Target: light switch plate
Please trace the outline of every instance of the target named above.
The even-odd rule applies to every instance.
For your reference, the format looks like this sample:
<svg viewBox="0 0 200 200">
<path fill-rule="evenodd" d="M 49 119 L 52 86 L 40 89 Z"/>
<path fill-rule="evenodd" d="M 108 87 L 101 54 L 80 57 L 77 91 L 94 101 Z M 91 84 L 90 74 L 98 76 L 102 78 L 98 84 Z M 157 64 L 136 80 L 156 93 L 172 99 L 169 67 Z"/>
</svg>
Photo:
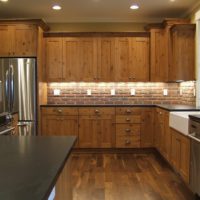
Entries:
<svg viewBox="0 0 200 200">
<path fill-rule="evenodd" d="M 87 91 L 87 95 L 90 96 L 92 95 L 92 93 L 91 89 L 88 89 Z"/>
<path fill-rule="evenodd" d="M 131 96 L 135 96 L 136 92 L 136 91 L 133 87 L 130 92 L 131 92 Z"/>
<path fill-rule="evenodd" d="M 115 94 L 115 89 L 111 89 L 111 94 L 113 97 L 116 93 Z"/>
<path fill-rule="evenodd" d="M 163 89 L 163 94 L 164 96 L 168 96 L 168 89 Z"/>
<path fill-rule="evenodd" d="M 54 96 L 60 96 L 60 92 L 61 93 L 59 89 L 54 89 L 53 92 Z"/>
</svg>

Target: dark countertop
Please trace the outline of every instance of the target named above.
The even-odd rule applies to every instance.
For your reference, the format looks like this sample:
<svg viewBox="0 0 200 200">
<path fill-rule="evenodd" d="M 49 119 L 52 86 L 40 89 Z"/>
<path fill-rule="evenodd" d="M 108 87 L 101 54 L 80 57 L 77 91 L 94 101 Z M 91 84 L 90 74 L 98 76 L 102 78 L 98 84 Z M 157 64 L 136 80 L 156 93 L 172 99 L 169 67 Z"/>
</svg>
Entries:
<svg viewBox="0 0 200 200">
<path fill-rule="evenodd" d="M 128 105 L 116 104 L 109 105 L 111 104 L 103 105 L 82 105 L 84 104 L 78 105 L 69 105 L 53 104 L 48 104 L 44 105 L 41 105 L 41 107 L 156 107 L 164 109 L 168 111 L 200 111 L 200 107 L 191 106 L 187 105 L 177 105 L 161 104 L 157 104 L 159 105 L 153 104 L 136 104 Z"/>
<path fill-rule="evenodd" d="M 75 140 L 75 137 L 59 136 L 60 137 L 30 136 L 21 136 L 17 137 L 13 136 L 0 136 L 0 161 L 1 159 L 0 168 L 0 199 L 5 200 L 46 200 L 50 194 L 56 182 L 58 177 L 61 172 L 74 144 Z"/>
</svg>

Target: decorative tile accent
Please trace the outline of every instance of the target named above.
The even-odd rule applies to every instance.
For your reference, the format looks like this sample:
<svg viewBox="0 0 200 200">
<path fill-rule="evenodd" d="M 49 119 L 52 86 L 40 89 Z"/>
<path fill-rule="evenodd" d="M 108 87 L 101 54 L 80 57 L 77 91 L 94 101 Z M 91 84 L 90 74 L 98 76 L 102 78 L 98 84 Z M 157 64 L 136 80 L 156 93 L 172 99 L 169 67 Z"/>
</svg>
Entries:
<svg viewBox="0 0 200 200">
<path fill-rule="evenodd" d="M 194 91 L 196 84 L 195 82 L 171 83 L 91 83 L 79 82 L 81 83 L 73 82 L 68 83 L 48 83 L 48 104 L 75 104 L 73 105 L 80 104 L 122 104 L 126 105 L 131 104 L 176 104 L 195 105 L 195 100 Z M 59 89 L 61 92 L 60 96 L 53 96 L 53 89 Z M 168 96 L 163 96 L 163 89 L 168 89 Z M 87 90 L 91 88 L 92 95 L 90 96 L 87 95 Z M 113 97 L 111 94 L 111 89 L 115 89 L 116 94 Z M 131 96 L 131 89 L 135 89 L 135 96 Z"/>
</svg>

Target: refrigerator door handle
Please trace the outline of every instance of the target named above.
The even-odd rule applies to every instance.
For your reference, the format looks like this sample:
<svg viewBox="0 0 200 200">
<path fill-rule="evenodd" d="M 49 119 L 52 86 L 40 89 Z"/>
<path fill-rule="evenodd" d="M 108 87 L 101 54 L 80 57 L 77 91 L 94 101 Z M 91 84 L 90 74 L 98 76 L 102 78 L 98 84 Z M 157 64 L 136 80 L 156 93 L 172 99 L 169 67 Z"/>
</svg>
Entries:
<svg viewBox="0 0 200 200">
<path fill-rule="evenodd" d="M 12 65 L 10 65 L 11 73 L 11 100 L 10 105 L 11 103 L 11 111 L 13 111 L 14 105 L 14 70 Z"/>
<path fill-rule="evenodd" d="M 5 94 L 7 102 L 6 100 L 6 102 L 8 110 L 10 110 L 10 104 L 9 91 L 9 70 L 7 70 L 6 73 L 5 89 Z"/>
</svg>

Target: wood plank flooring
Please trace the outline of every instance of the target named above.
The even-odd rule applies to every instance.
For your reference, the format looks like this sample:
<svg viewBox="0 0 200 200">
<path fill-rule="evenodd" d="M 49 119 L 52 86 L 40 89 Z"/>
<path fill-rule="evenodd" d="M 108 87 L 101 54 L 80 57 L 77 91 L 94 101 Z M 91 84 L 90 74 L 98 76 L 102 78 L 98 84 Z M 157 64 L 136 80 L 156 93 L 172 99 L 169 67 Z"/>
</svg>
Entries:
<svg viewBox="0 0 200 200">
<path fill-rule="evenodd" d="M 181 180 L 169 167 L 165 161 L 153 153 L 147 154 L 120 154 L 102 153 L 98 154 L 86 153 L 85 154 L 79 153 L 75 153 L 72 157 L 72 174 L 73 196 L 73 200 L 192 200 L 193 196 Z"/>
</svg>

